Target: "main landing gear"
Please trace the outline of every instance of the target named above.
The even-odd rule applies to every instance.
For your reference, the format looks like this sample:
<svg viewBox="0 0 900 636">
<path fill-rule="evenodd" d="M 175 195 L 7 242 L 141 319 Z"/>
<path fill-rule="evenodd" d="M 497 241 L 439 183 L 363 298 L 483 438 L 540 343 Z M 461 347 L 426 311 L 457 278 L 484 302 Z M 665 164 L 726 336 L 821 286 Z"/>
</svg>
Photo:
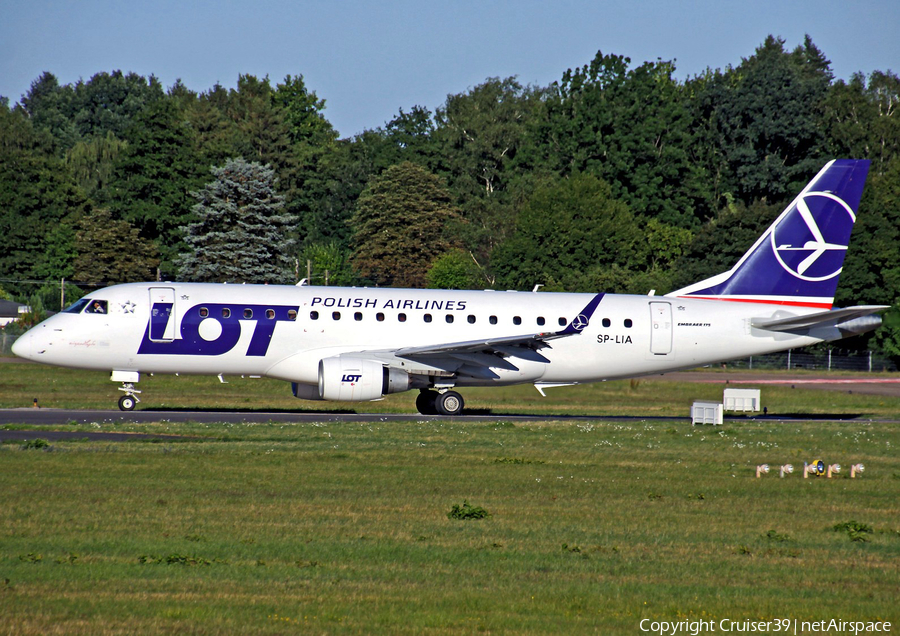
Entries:
<svg viewBox="0 0 900 636">
<path fill-rule="evenodd" d="M 451 416 L 458 415 L 462 412 L 464 405 L 463 397 L 457 391 L 447 390 L 440 392 L 432 390 L 422 390 L 416 400 L 416 406 L 419 412 L 424 415 L 446 415 Z"/>
</svg>

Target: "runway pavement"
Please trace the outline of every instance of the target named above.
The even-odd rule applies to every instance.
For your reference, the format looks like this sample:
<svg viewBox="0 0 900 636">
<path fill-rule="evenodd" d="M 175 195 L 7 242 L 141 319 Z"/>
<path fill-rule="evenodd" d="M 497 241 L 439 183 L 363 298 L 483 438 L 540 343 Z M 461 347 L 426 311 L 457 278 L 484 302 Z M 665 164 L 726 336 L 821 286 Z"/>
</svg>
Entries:
<svg viewBox="0 0 900 636">
<path fill-rule="evenodd" d="M 204 423 L 283 422 L 358 422 L 417 421 L 448 418 L 444 416 L 433 416 L 417 414 L 371 414 L 340 411 L 331 412 L 214 410 L 210 411 L 192 410 L 159 410 L 151 409 L 126 412 L 115 410 L 81 410 L 65 409 L 21 408 L 17 409 L 0 409 L 0 424 L 55 425 L 98 422 L 103 423 L 193 422 Z M 453 417 L 453 421 L 473 422 L 492 421 L 598 420 L 603 419 L 609 420 L 680 419 L 671 417 L 627 417 L 520 415 L 481 413 L 474 412 Z"/>
<path fill-rule="evenodd" d="M 690 417 L 652 416 L 582 416 L 556 415 L 466 414 L 450 418 L 417 414 L 376 414 L 332 412 L 196 411 L 137 410 L 130 412 L 114 410 L 85 410 L 30 408 L 0 409 L 0 427 L 22 425 L 35 428 L 20 430 L 0 428 L 0 442 L 24 441 L 40 438 L 50 441 L 81 440 L 132 441 L 158 441 L 186 439 L 190 437 L 128 432 L 102 431 L 69 431 L 61 430 L 65 425 L 97 423 L 105 425 L 164 422 L 230 423 L 303 422 L 371 422 L 414 421 L 452 419 L 455 423 L 496 422 L 581 421 L 604 422 L 635 421 L 690 421 Z M 825 422 L 853 421 L 860 419 L 853 415 L 802 415 L 796 416 L 746 415 L 725 418 L 726 423 L 753 420 Z"/>
<path fill-rule="evenodd" d="M 429 416 L 418 414 L 364 414 L 345 412 L 320 412 L 208 411 L 185 410 L 181 411 L 141 410 L 126 412 L 115 410 L 86 410 L 21 408 L 17 409 L 0 409 L 0 426 L 9 425 L 41 426 L 48 429 L 10 430 L 0 429 L 0 442 L 23 441 L 40 438 L 50 441 L 81 440 L 135 441 L 140 440 L 165 441 L 191 438 L 151 434 L 81 431 L 60 431 L 60 427 L 73 424 L 99 423 L 108 426 L 127 423 L 176 422 L 220 423 L 313 422 L 379 422 L 448 419 L 444 416 Z M 666 417 L 620 417 L 558 416 L 470 414 L 452 417 L 453 422 L 486 422 L 513 421 L 517 422 L 559 420 L 581 421 L 586 420 L 605 420 L 612 421 L 689 419 Z"/>
<path fill-rule="evenodd" d="M 0 430 L 0 442 L 41 438 L 57 440 L 86 438 L 113 441 L 138 440 L 148 438 L 159 439 L 160 435 L 135 433 L 63 431 L 58 428 L 69 424 L 101 423 L 105 424 L 167 422 L 227 423 L 304 422 L 377 422 L 446 419 L 442 416 L 427 416 L 416 413 L 400 414 L 370 414 L 344 410 L 324 411 L 191 410 L 165 410 L 149 409 L 126 412 L 115 410 L 88 410 L 33 408 L 0 409 L 0 426 L 18 425 L 47 427 L 54 430 L 33 430 L 26 431 Z M 869 377 L 859 374 L 842 375 L 832 374 L 799 375 L 795 377 L 771 376 L 738 372 L 714 373 L 693 371 L 672 373 L 643 379 L 647 381 L 695 382 L 740 385 L 792 384 L 810 388 L 895 396 L 900 395 L 900 377 Z M 470 410 L 452 420 L 458 422 L 596 421 L 689 421 L 688 417 L 534 415 L 497 414 Z M 777 421 L 854 421 L 857 416 L 825 415 L 759 415 L 726 417 L 726 422 L 753 419 L 765 419 Z"/>
</svg>

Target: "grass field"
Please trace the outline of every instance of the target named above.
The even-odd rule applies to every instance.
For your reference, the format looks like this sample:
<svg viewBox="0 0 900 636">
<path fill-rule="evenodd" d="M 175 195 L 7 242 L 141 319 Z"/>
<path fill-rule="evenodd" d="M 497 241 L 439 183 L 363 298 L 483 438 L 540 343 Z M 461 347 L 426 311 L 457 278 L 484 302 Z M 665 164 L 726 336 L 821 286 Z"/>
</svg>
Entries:
<svg viewBox="0 0 900 636">
<path fill-rule="evenodd" d="M 490 389 L 463 389 L 467 413 L 562 415 L 609 415 L 687 417 L 693 400 L 722 400 L 723 380 L 718 383 L 678 383 L 652 376 L 644 379 L 606 382 L 589 385 L 548 389 L 544 398 L 530 385 Z M 243 409 L 267 411 L 415 413 L 415 391 L 390 395 L 378 402 L 350 403 L 332 403 L 298 400 L 291 395 L 289 383 L 274 380 L 226 377 L 226 385 L 213 377 L 144 375 L 137 387 L 142 391 L 140 408 L 163 409 Z M 121 394 L 107 373 L 54 368 L 41 365 L 0 362 L 0 408 L 30 407 L 35 399 L 44 408 L 69 408 L 116 409 L 116 401 Z M 896 417 L 900 412 L 900 397 L 863 396 L 845 391 L 806 390 L 803 386 L 774 385 L 763 387 L 763 403 L 774 415 L 856 415 L 867 418 Z M 765 376 L 802 377 L 802 372 L 770 372 Z M 711 380 L 727 377 L 719 370 L 709 370 L 705 373 Z M 881 374 L 857 374 L 865 378 L 891 377 Z"/>
<path fill-rule="evenodd" d="M 451 419 L 403 422 L 386 420 L 377 423 L 233 424 L 67 424 L 64 429 L 150 432 L 156 439 L 117 443 L 84 441 L 0 445 L 0 633 L 77 633 L 639 633 L 640 619 L 738 621 L 767 619 L 892 621 L 896 631 L 900 551 L 900 424 L 892 422 L 821 422 L 737 421 L 722 427 L 692 427 L 683 420 L 511 423 L 462 423 Z M 536 404 L 517 405 L 518 393 L 466 392 L 477 408 L 612 410 L 685 415 L 690 398 L 721 396 L 721 387 L 646 381 L 557 390 Z M 271 398 L 264 381 L 237 380 L 228 385 L 187 378 L 153 378 L 143 388 L 184 409 L 230 399 L 246 407 L 297 408 L 294 398 Z M 775 411 L 898 413 L 897 404 L 886 398 L 814 391 L 765 388 Z M 101 376 L 55 371 L 47 376 L 44 404 L 108 406 L 115 387 Z M 802 462 L 821 458 L 844 467 L 836 479 L 800 478 Z M 30 394 L 9 377 L 10 365 L 0 368 L 2 406 Z M 798 471 L 783 480 L 774 472 L 755 480 L 755 465 L 767 462 L 773 467 L 790 461 Z M 860 461 L 867 467 L 861 479 L 848 479 L 849 466 Z M 486 518 L 449 518 L 454 507 L 465 517 L 484 509 Z M 179 386 L 206 394 L 174 393 Z M 408 398 L 392 407 L 409 410 Z"/>
</svg>

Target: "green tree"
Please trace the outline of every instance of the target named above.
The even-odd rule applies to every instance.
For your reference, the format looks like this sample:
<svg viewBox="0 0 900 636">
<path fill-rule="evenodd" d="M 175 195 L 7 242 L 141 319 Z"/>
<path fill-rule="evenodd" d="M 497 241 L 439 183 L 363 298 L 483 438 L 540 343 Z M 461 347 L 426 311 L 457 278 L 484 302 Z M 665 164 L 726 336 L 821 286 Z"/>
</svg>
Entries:
<svg viewBox="0 0 900 636">
<path fill-rule="evenodd" d="M 60 86 L 56 77 L 49 72 L 45 72 L 32 83 L 28 92 L 21 100 L 21 106 L 28 115 L 35 129 L 47 131 L 54 140 L 54 147 L 56 154 L 74 145 L 79 138 L 79 134 L 72 118 L 72 101 L 74 97 L 74 90 L 70 85 Z"/>
<path fill-rule="evenodd" d="M 617 265 L 641 269 L 647 262 L 647 244 L 627 204 L 614 198 L 611 186 L 591 174 L 581 174 L 566 178 L 554 178 L 541 185 L 528 200 L 519 215 L 515 236 L 498 248 L 494 263 L 500 285 L 510 288 L 529 289 L 540 283 L 554 290 L 589 291 L 589 280 L 600 272 Z"/>
<path fill-rule="evenodd" d="M 114 176 L 106 193 L 105 202 L 115 217 L 126 221 L 137 228 L 144 239 L 156 243 L 160 251 L 162 272 L 167 277 L 174 275 L 176 268 L 174 261 L 183 248 L 180 228 L 193 220 L 191 191 L 201 186 L 204 178 L 203 171 L 192 140 L 192 130 L 171 101 L 158 101 L 137 115 L 125 134 L 127 145 L 116 164 Z"/>
<path fill-rule="evenodd" d="M 102 198 L 106 196 L 105 192 L 113 178 L 116 165 L 128 144 L 118 138 L 110 131 L 106 136 L 98 136 L 76 142 L 65 154 L 64 162 L 67 168 L 77 183 L 89 198 Z"/>
<path fill-rule="evenodd" d="M 285 113 L 275 105 L 274 92 L 267 76 L 261 80 L 251 75 L 240 75 L 238 80 L 236 89 L 229 92 L 226 109 L 226 113 L 235 126 L 235 139 L 234 150 L 236 154 L 254 161 L 271 165 L 280 177 L 289 164 L 289 128 L 285 121 Z"/>
<path fill-rule="evenodd" d="M 350 263 L 350 250 L 343 247 L 336 241 L 311 244 L 302 252 L 299 266 L 302 273 L 308 274 L 310 284 L 318 285 L 345 286 L 353 285 L 357 280 Z"/>
<path fill-rule="evenodd" d="M 824 108 L 824 118 L 828 133 L 827 138 L 833 156 L 867 158 L 872 161 L 872 173 L 883 174 L 887 168 L 888 163 L 900 156 L 900 77 L 890 72 L 875 71 L 867 78 L 861 74 L 855 74 L 848 83 L 838 79 L 829 89 Z"/>
<path fill-rule="evenodd" d="M 896 364 L 900 365 L 900 302 L 897 302 L 888 310 L 884 313 L 882 326 L 874 333 L 872 339 L 876 348 L 890 357 Z"/>
<path fill-rule="evenodd" d="M 781 203 L 768 204 L 763 201 L 755 201 L 749 205 L 731 202 L 718 215 L 694 234 L 689 244 L 685 246 L 681 255 L 676 259 L 672 283 L 674 289 L 680 288 L 709 277 L 730 270 L 771 224 L 785 207 Z"/>
<path fill-rule="evenodd" d="M 718 157 L 723 165 L 709 167 L 709 172 L 723 175 L 720 198 L 729 193 L 747 205 L 758 198 L 776 202 L 794 195 L 824 163 L 826 150 L 821 129 L 824 102 L 832 76 L 828 61 L 809 37 L 791 53 L 785 50 L 783 39 L 768 36 L 760 47 L 737 67 L 709 74 L 691 88 L 695 91 L 697 126 L 707 143 L 715 147 L 716 152 L 707 152 L 706 157 Z"/>
<path fill-rule="evenodd" d="M 609 184 L 615 197 L 628 203 L 633 213 L 689 229 L 711 215 L 707 205 L 707 176 L 690 152 L 694 137 L 688 92 L 672 76 L 676 67 L 670 62 L 648 62 L 629 70 L 630 58 L 598 52 L 590 64 L 564 73 L 561 81 L 552 85 L 548 91 L 543 112 L 534 121 L 528 144 L 520 155 L 523 166 L 532 170 L 547 171 L 564 176 L 584 172 L 595 174 Z"/>
<path fill-rule="evenodd" d="M 302 241 L 307 244 L 335 241 L 350 249 L 352 228 L 350 222 L 356 202 L 369 180 L 391 166 L 407 160 L 425 166 L 434 155 L 434 146 L 431 136 L 433 125 L 430 111 L 414 106 L 410 112 L 402 111 L 383 128 L 365 131 L 353 139 L 340 140 L 323 145 L 305 147 L 304 151 L 297 153 L 296 183 L 292 193 L 301 221 L 299 225 Z"/>
<path fill-rule="evenodd" d="M 73 182 L 61 162 L 56 158 L 48 134 L 36 132 L 23 111 L 0 108 L 0 234 L 3 238 L 3 247 L 0 251 L 0 270 L 4 277 L 17 282 L 4 283 L 8 290 L 21 298 L 31 293 L 30 283 L 22 282 L 28 280 L 58 279 L 68 276 L 71 263 L 71 247 L 68 243 L 72 235 L 63 230 L 87 210 L 87 203 L 79 188 Z"/>
<path fill-rule="evenodd" d="M 277 85 L 272 97 L 273 104 L 281 110 L 288 137 L 293 144 L 306 142 L 317 146 L 337 139 L 337 133 L 322 113 L 325 108 L 325 100 L 319 99 L 315 93 L 307 89 L 302 74 L 295 77 L 287 75 L 283 83 Z"/>
<path fill-rule="evenodd" d="M 213 88 L 197 96 L 196 100 L 183 100 L 184 116 L 193 133 L 194 147 L 204 165 L 221 165 L 231 157 L 241 155 L 236 143 L 237 134 L 234 123 L 227 114 L 229 91 L 217 83 Z"/>
<path fill-rule="evenodd" d="M 451 196 L 442 179 L 410 161 L 389 168 L 382 174 L 372 179 L 358 200 L 352 220 L 354 252 L 352 259 L 355 268 L 364 276 L 374 280 L 377 284 L 404 287 L 424 287 L 425 273 L 433 259 L 453 246 L 446 237 L 448 225 L 460 221 L 459 211 L 451 202 Z"/>
<path fill-rule="evenodd" d="M 192 195 L 199 201 L 194 208 L 195 221 L 184 228 L 187 251 L 179 260 L 179 278 L 201 282 L 266 283 L 287 283 L 294 279 L 295 262 L 290 254 L 295 240 L 289 237 L 289 229 L 297 219 L 283 212 L 284 198 L 276 192 L 274 171 L 271 167 L 234 158 L 221 167 L 214 167 L 211 172 L 216 179 Z"/>
<path fill-rule="evenodd" d="M 486 282 L 484 273 L 471 254 L 461 249 L 452 249 L 434 260 L 426 274 L 426 286 L 431 289 L 480 289 L 485 287 Z"/>
<path fill-rule="evenodd" d="M 100 285 L 156 280 L 156 269 L 159 265 L 158 250 L 154 244 L 140 237 L 138 230 L 125 221 L 114 219 L 108 209 L 95 209 L 82 217 L 78 223 L 74 243 L 77 254 L 73 264 L 73 277 L 80 283 L 88 283 Z"/>
<path fill-rule="evenodd" d="M 870 172 L 860 205 L 860 211 L 851 236 L 851 240 L 836 294 L 835 304 L 842 306 L 861 304 L 892 304 L 900 302 L 900 156 L 885 165 L 883 173 Z"/>
<path fill-rule="evenodd" d="M 523 87 L 513 78 L 490 78 L 467 93 L 448 96 L 445 104 L 436 111 L 434 136 L 441 151 L 441 169 L 456 190 L 462 193 L 491 195 L 505 188 L 506 166 L 514 159 L 526 133 L 526 126 L 532 113 L 540 104 L 541 93 L 537 90 Z"/>
<path fill-rule="evenodd" d="M 457 238 L 479 262 L 488 266 L 492 250 L 510 235 L 515 225 L 520 177 L 514 167 L 519 150 L 525 142 L 530 122 L 541 107 L 542 90 L 523 86 L 514 78 L 490 78 L 465 93 L 448 96 L 445 104 L 436 110 L 434 131 L 431 135 L 437 153 L 429 162 L 438 174 L 445 176 L 467 222 L 455 228 L 461 232 Z"/>
<path fill-rule="evenodd" d="M 75 85 L 68 115 L 73 123 L 80 138 L 95 136 L 105 137 L 110 131 L 119 139 L 124 138 L 135 117 L 151 103 L 162 100 L 165 96 L 162 86 L 154 76 L 146 78 L 134 73 L 123 74 L 120 70 L 110 73 L 102 72 L 94 75 L 86 82 L 80 81 Z"/>
</svg>

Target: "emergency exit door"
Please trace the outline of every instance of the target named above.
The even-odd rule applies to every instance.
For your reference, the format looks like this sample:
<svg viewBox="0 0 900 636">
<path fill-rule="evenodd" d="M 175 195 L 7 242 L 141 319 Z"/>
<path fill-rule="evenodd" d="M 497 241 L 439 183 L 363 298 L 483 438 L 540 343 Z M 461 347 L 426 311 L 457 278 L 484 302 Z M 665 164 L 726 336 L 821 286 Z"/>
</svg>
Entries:
<svg viewBox="0 0 900 636">
<path fill-rule="evenodd" d="M 671 304 L 667 302 L 649 302 L 651 317 L 651 340 L 650 345 L 651 353 L 655 355 L 668 355 L 672 350 L 673 329 Z"/>
</svg>

